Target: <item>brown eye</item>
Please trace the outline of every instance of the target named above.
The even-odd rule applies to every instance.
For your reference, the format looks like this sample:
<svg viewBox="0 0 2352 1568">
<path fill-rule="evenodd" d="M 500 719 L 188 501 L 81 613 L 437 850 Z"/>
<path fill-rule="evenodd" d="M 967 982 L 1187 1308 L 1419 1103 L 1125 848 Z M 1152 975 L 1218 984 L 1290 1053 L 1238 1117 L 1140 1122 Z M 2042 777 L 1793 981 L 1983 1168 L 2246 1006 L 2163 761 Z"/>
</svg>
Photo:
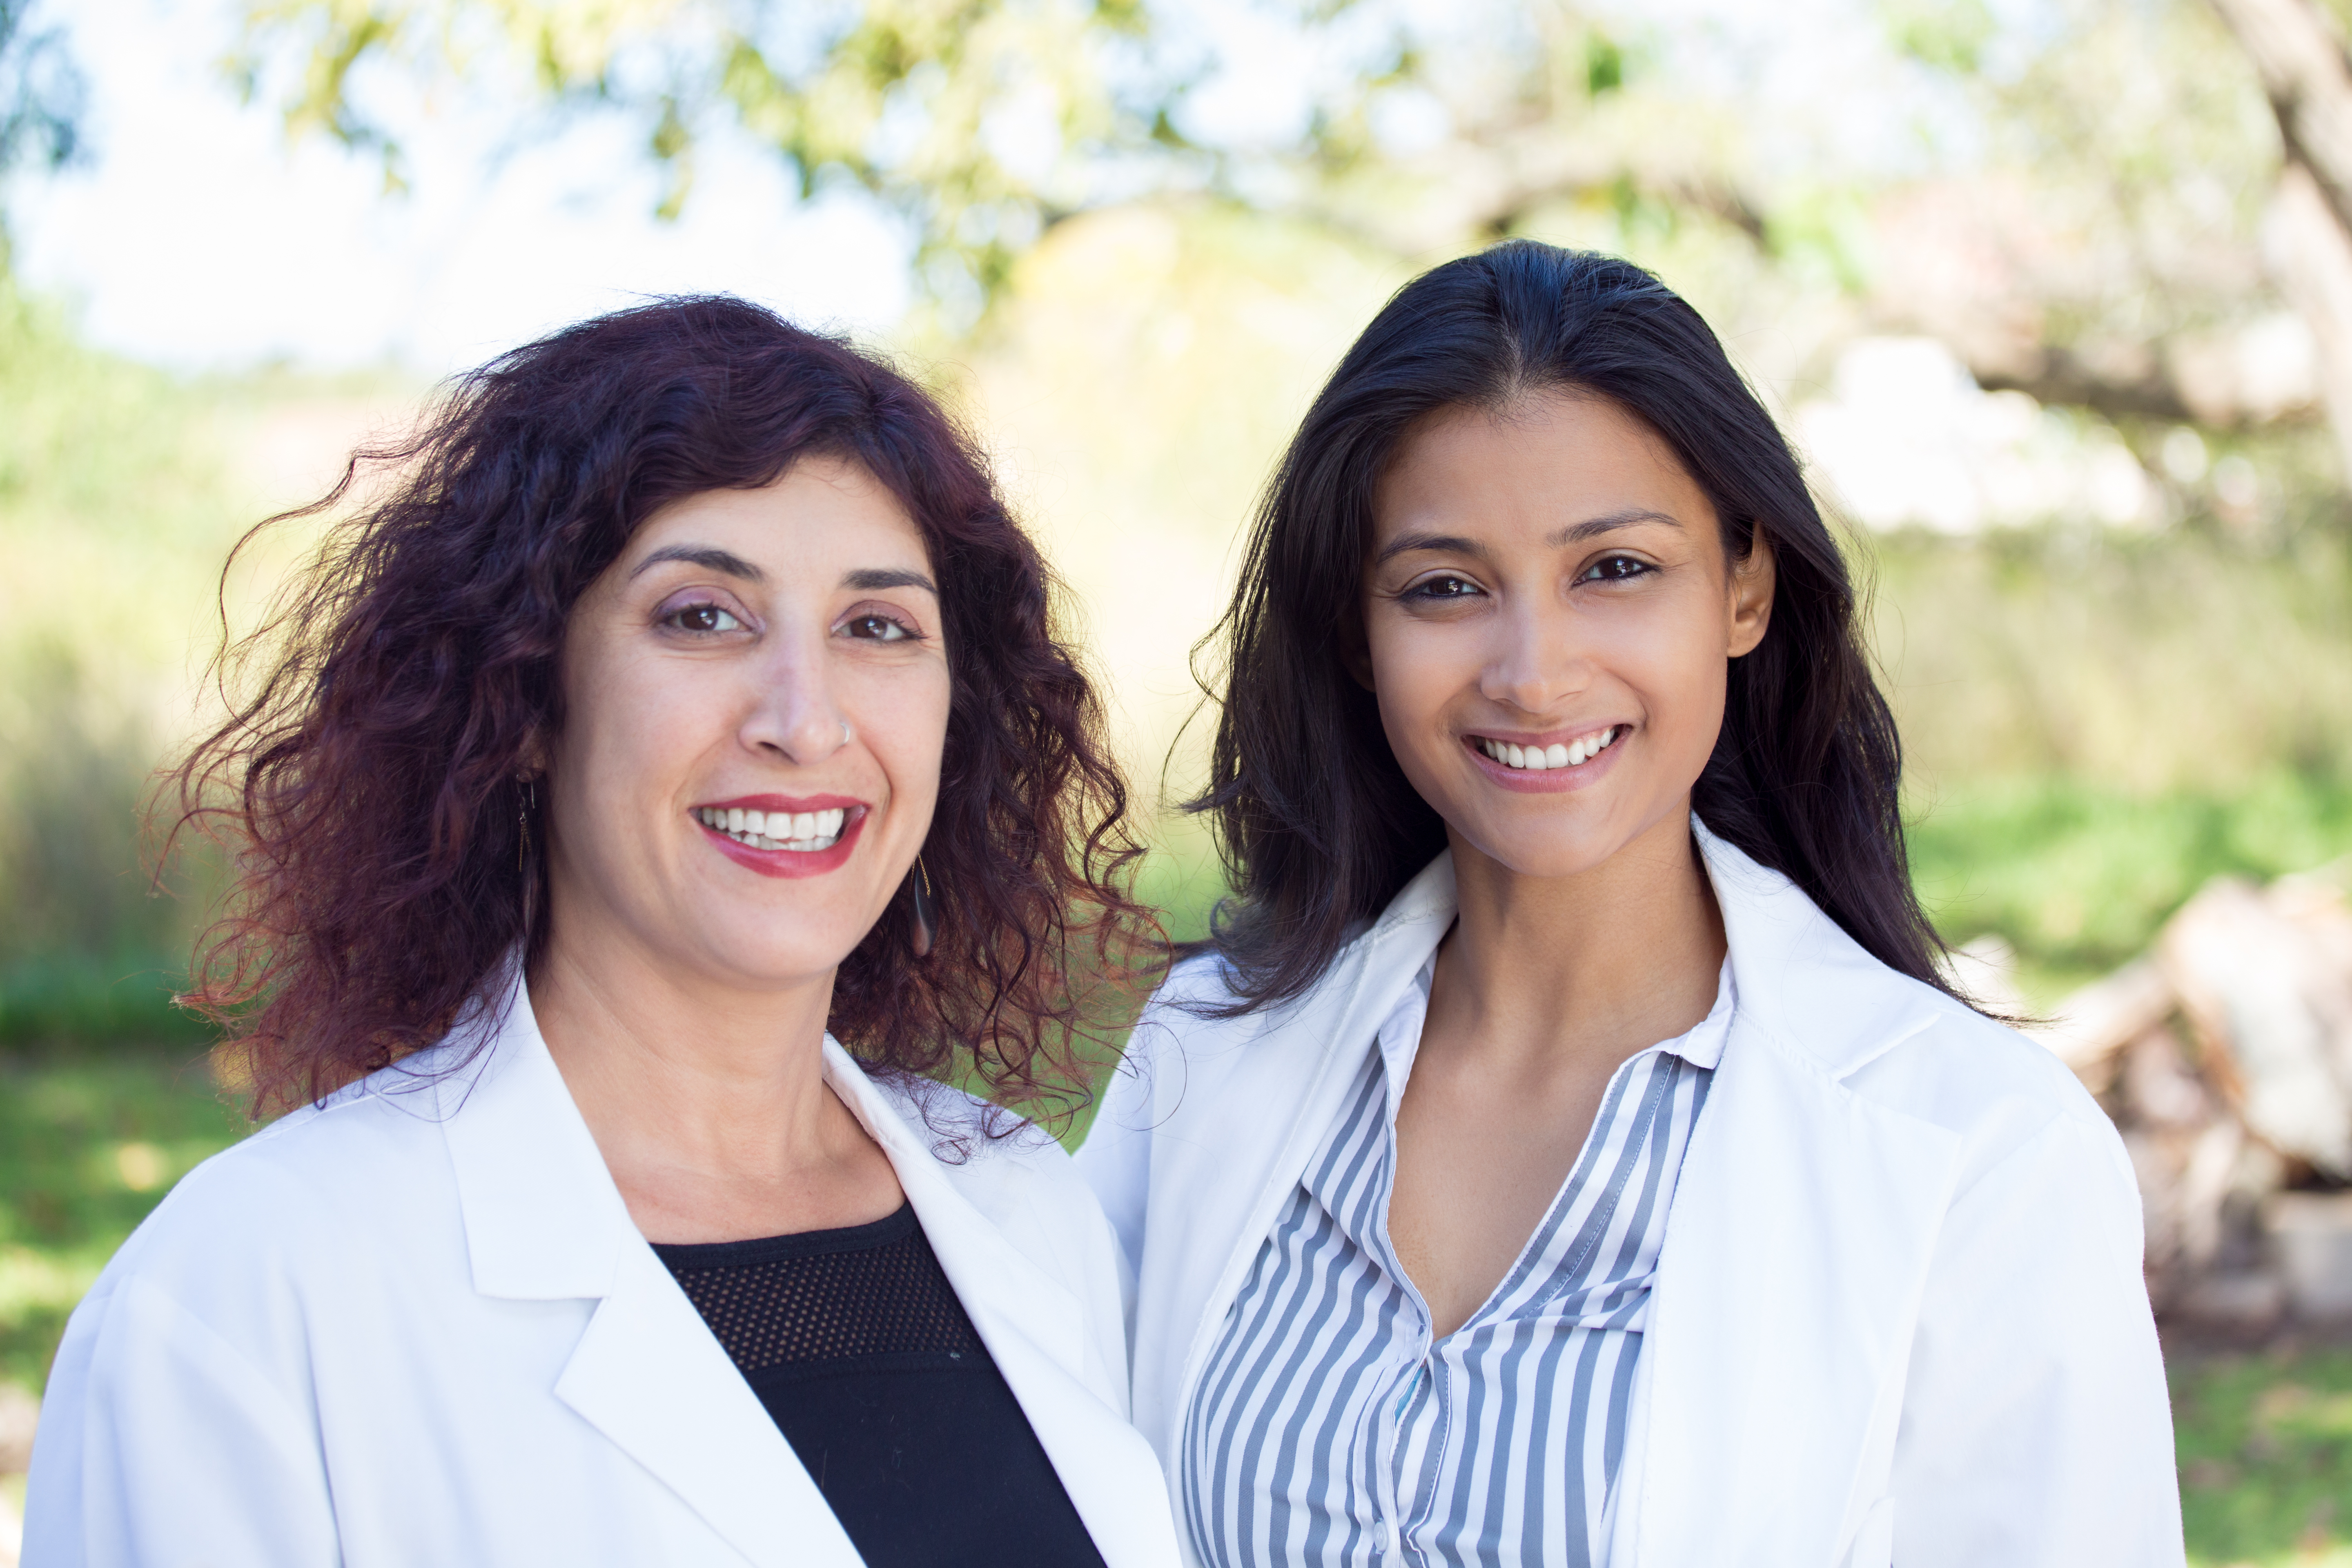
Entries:
<svg viewBox="0 0 2352 1568">
<path fill-rule="evenodd" d="M 731 613 L 714 604 L 703 603 L 685 606 L 664 617 L 664 624 L 691 634 L 711 635 L 741 628 L 741 623 Z"/>
<path fill-rule="evenodd" d="M 907 639 L 914 635 L 907 626 L 887 616 L 875 614 L 856 616 L 844 624 L 842 630 L 852 638 L 888 642 Z"/>
<path fill-rule="evenodd" d="M 1579 581 L 1596 582 L 1621 582 L 1649 574 L 1654 569 L 1650 563 L 1630 556 L 1611 555 L 1592 563 L 1581 576 Z"/>
<path fill-rule="evenodd" d="M 1460 576 L 1447 574 L 1416 583 L 1403 595 L 1407 598 L 1439 602 L 1479 596 L 1482 592 L 1477 585 Z"/>
</svg>

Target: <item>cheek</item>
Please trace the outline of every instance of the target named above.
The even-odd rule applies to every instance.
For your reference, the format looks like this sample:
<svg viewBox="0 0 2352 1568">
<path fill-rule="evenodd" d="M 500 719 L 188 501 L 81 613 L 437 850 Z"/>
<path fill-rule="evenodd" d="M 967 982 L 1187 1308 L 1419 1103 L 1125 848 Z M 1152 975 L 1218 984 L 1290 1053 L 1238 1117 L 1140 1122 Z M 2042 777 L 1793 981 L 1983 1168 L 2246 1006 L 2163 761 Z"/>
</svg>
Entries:
<svg viewBox="0 0 2352 1568">
<path fill-rule="evenodd" d="M 1379 709 L 1393 746 L 1401 753 L 1424 748 L 1443 731 L 1444 712 L 1450 701 L 1476 679 L 1483 654 L 1475 637 L 1462 627 L 1403 622 L 1400 616 L 1368 615 L 1365 643 Z"/>
<path fill-rule="evenodd" d="M 894 800 L 927 807 L 937 794 L 951 697 L 950 682 L 943 660 L 898 668 L 866 672 L 843 707 L 862 742 L 880 764 Z"/>
<path fill-rule="evenodd" d="M 1638 618 L 1624 627 L 1612 663 L 1622 679 L 1640 694 L 1649 726 L 1665 752 L 1683 761 L 1685 752 L 1696 752 L 1693 774 L 1711 750 L 1722 719 L 1727 680 L 1727 660 L 1720 622 L 1688 605 L 1675 605 L 1674 613 Z"/>
<path fill-rule="evenodd" d="M 682 782 L 683 769 L 709 750 L 714 738 L 725 735 L 731 719 L 732 684 L 727 678 L 678 661 L 592 653 L 565 666 L 566 717 L 561 752 L 572 775 L 569 782 L 578 794 L 606 810 L 657 795 L 665 805 Z"/>
<path fill-rule="evenodd" d="M 1416 624 L 1388 628 L 1386 637 L 1368 627 L 1368 648 L 1380 721 L 1392 756 L 1412 789 L 1444 817 L 1454 819 L 1465 762 L 1453 738 L 1450 712 L 1465 690 L 1475 689 L 1485 655 L 1484 647 L 1469 628 Z"/>
</svg>

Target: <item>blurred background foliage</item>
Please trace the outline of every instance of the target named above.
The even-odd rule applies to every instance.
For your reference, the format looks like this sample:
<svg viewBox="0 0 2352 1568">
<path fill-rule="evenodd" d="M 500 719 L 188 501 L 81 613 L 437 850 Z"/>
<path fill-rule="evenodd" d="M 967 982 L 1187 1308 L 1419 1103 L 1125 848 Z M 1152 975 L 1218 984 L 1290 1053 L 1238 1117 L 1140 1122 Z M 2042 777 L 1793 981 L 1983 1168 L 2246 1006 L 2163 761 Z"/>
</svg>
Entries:
<svg viewBox="0 0 2352 1568">
<path fill-rule="evenodd" d="M 664 211 L 693 204 L 697 153 L 719 126 L 751 131 L 810 193 L 859 191 L 906 224 L 919 302 L 888 342 L 967 411 L 1065 577 L 1152 815 L 1146 889 L 1194 935 L 1222 884 L 1200 832 L 1165 807 L 1197 778 L 1193 643 L 1222 606 L 1239 530 L 1282 442 L 1355 330 L 1415 270 L 1510 234 L 1622 252 L 1656 269 L 1705 312 L 1806 451 L 1825 502 L 1845 520 L 1906 742 L 1917 881 L 1948 939 L 2000 936 L 2035 1006 L 2128 960 L 2207 877 L 2305 869 L 2352 852 L 2352 536 L 2341 432 L 2352 428 L 2352 251 L 2327 146 L 2282 136 L 2304 89 L 2238 43 L 2251 12 L 2326 32 L 2339 0 L 1860 0 L 1806 12 L 1826 76 L 1795 80 L 1745 58 L 1738 33 L 1600 0 L 1243 0 L 1212 8 L 1128 0 L 254 0 L 225 86 L 282 115 L 289 132 L 364 150 L 395 194 L 410 177 L 391 104 L 419 84 L 503 94 L 517 124 L 619 116 L 665 173 Z M 278 537 L 223 583 L 226 548 L 254 521 L 323 490 L 354 442 L 410 417 L 427 387 L 399 374 L 166 374 L 89 345 L 67 308 L 20 289 L 0 252 L 0 1377 L 36 1381 L 68 1304 L 168 1180 L 236 1132 L 197 1067 L 204 1042 L 165 1000 L 218 868 L 192 860 L 151 878 L 139 811 L 152 772 L 209 709 L 202 677 L 222 612 L 246 622 L 306 537 Z M 0 0 L 0 174 L 76 155 L 74 62 Z M 2215 1429 L 2309 1430 L 2339 1467 L 2346 1366 L 2225 1370 L 2206 1394 Z M 2242 1434 L 2210 1456 L 2207 1552 L 2270 1556 L 2310 1545 L 2234 1523 Z M 1234 101 L 1244 57 L 1276 60 L 1280 101 Z"/>
</svg>

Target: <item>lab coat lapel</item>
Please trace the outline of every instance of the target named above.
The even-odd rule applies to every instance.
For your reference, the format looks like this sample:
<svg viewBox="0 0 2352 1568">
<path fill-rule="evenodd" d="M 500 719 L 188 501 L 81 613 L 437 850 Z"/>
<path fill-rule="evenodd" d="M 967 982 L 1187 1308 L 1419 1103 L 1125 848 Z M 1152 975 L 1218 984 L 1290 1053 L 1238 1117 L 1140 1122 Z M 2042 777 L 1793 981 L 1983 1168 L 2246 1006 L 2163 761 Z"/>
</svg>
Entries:
<svg viewBox="0 0 2352 1568">
<path fill-rule="evenodd" d="M 1236 1071 L 1241 1087 L 1220 1091 L 1218 1102 L 1241 1111 L 1186 1151 L 1170 1150 L 1171 1176 L 1155 1184 L 1172 1196 L 1150 1217 L 1155 1246 L 1168 1246 L 1174 1263 L 1165 1277 L 1177 1281 L 1211 1280 L 1206 1295 L 1168 1303 L 1185 1328 L 1186 1355 L 1174 1383 L 1139 1379 L 1136 1423 L 1144 1432 L 1162 1435 L 1162 1456 L 1173 1456 L 1181 1408 L 1158 1408 L 1153 1398 L 1161 1389 L 1192 1389 L 1261 1245 L 1340 1110 L 1340 1103 L 1380 1026 L 1454 921 L 1456 897 L 1451 856 L 1440 855 L 1400 892 L 1370 929 L 1349 945 L 1325 979 L 1300 1002 L 1275 1010 L 1261 1031 L 1245 1042 Z M 1139 1308 L 1139 1318 L 1164 1308 L 1149 1300 Z"/>
<path fill-rule="evenodd" d="M 1138 1499 L 1156 1499 L 1161 1487 L 1156 1460 L 1139 1433 L 1085 1382 L 1087 1325 L 1080 1301 L 1011 1242 L 993 1221 L 957 1187 L 932 1152 L 932 1140 L 908 1122 L 845 1053 L 827 1040 L 827 1079 L 887 1154 L 936 1257 L 1109 1568 L 1167 1563 L 1173 1552 L 1163 1515 L 1137 1508 Z M 1105 1364 L 1124 1368 L 1123 1347 L 1111 1346 Z M 971 1158 L 986 1162 L 991 1154 L 982 1147 Z"/>
<path fill-rule="evenodd" d="M 859 1557 L 782 1433 L 635 1226 L 537 1029 L 523 986 L 516 984 L 491 1041 L 464 1071 L 435 1086 L 460 1193 L 475 1285 L 484 1295 L 516 1300 L 599 1299 L 599 1305 L 551 1392 L 649 1471 L 749 1560 L 768 1568 L 860 1568 Z"/>
<path fill-rule="evenodd" d="M 1662 1249 L 1612 1527 L 1612 1562 L 1661 1568 L 1843 1562 L 1885 1484 L 1901 1406 L 1908 1336 L 1958 1163 L 1956 1135 L 1857 1096 L 1840 1080 L 1933 1021 L 1933 1000 L 1874 963 L 1794 887 L 1699 828 L 1728 938 L 1739 1007 L 1680 1176 Z M 1854 1477 L 1845 1497 L 1817 1484 L 1824 1473 Z"/>
<path fill-rule="evenodd" d="M 779 1428 L 658 1258 L 642 1244 L 627 1256 L 556 1385 L 556 1396 L 667 1484 L 746 1557 L 765 1568 L 860 1568 L 861 1559 Z"/>
</svg>

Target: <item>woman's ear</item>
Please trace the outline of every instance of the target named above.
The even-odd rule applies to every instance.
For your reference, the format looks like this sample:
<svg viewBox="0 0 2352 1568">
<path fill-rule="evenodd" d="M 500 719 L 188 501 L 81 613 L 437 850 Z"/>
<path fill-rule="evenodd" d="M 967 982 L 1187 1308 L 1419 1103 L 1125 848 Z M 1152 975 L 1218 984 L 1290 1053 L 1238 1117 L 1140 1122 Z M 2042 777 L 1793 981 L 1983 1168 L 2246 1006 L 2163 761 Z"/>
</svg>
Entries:
<svg viewBox="0 0 2352 1568">
<path fill-rule="evenodd" d="M 1743 657 L 1759 645 L 1768 629 L 1777 581 L 1776 559 L 1768 536 L 1761 525 L 1751 528 L 1749 550 L 1745 557 L 1730 563 L 1728 605 L 1728 658 Z"/>
</svg>

